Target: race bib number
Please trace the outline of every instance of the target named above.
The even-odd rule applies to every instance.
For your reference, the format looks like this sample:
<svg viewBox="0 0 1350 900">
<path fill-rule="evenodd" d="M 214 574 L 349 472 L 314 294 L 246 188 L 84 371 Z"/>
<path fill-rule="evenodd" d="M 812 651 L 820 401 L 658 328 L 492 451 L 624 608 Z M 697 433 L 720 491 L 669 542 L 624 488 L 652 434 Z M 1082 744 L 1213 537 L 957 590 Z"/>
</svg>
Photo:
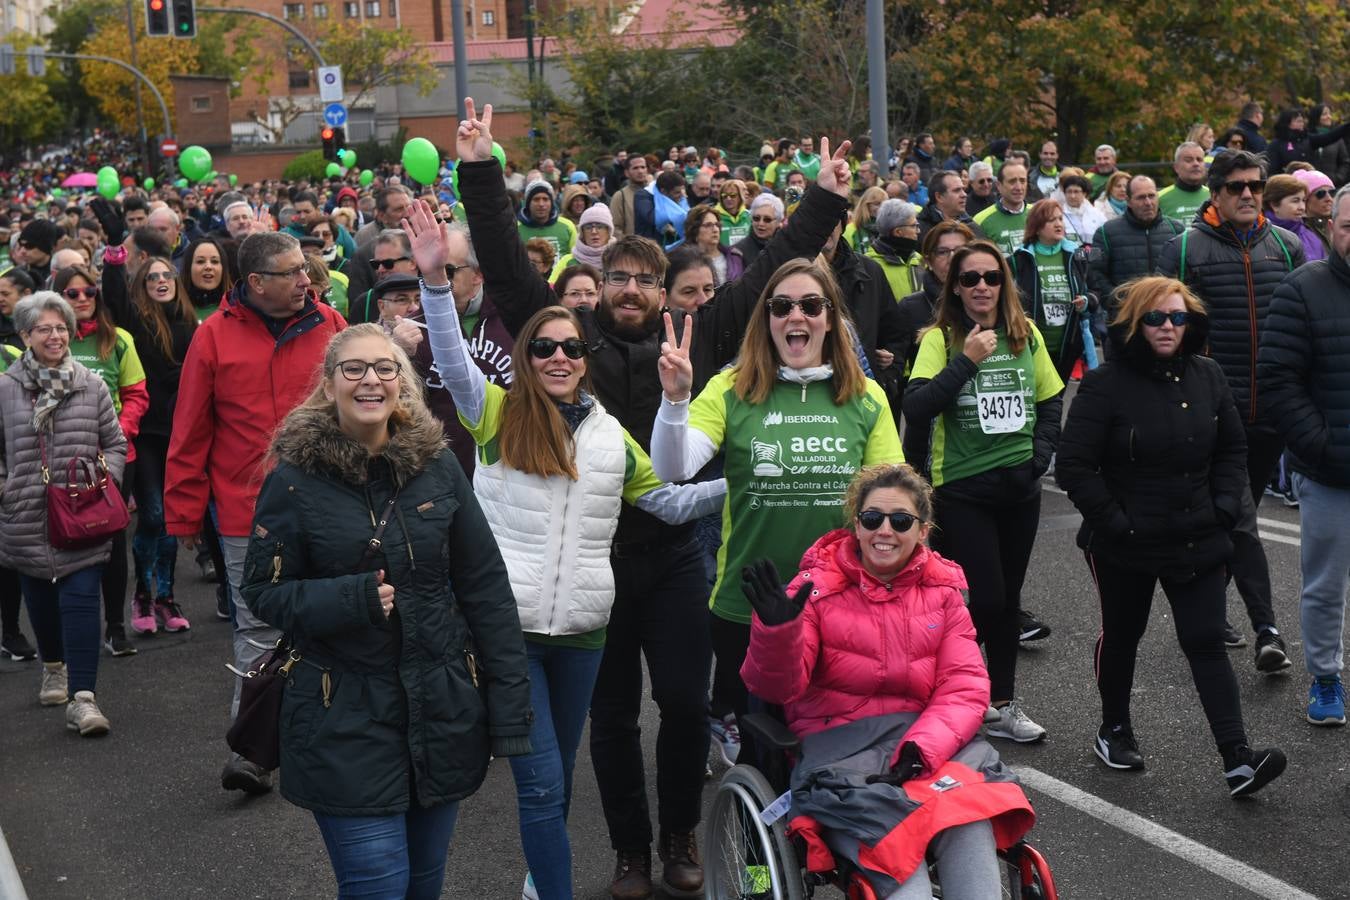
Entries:
<svg viewBox="0 0 1350 900">
<path fill-rule="evenodd" d="M 1043 308 L 1047 326 L 1065 326 L 1068 320 L 1070 305 L 1065 303 L 1045 303 Z"/>
<path fill-rule="evenodd" d="M 997 369 L 980 372 L 977 379 L 976 394 L 978 418 L 981 431 L 986 434 L 1016 433 L 1026 426 L 1027 420 L 1025 399 L 1021 384 L 1020 372 L 1015 369 Z"/>
</svg>

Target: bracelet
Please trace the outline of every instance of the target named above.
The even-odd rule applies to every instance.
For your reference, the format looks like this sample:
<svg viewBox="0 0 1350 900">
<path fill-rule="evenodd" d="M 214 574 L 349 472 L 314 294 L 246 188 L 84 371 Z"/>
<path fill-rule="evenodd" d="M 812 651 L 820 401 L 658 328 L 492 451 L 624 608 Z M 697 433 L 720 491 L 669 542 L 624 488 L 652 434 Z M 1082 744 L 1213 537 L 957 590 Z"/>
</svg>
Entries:
<svg viewBox="0 0 1350 900">
<path fill-rule="evenodd" d="M 124 265 L 128 254 L 125 246 L 119 245 L 114 245 L 105 247 L 103 256 L 105 264 L 118 265 Z"/>
<path fill-rule="evenodd" d="M 422 292 L 436 295 L 452 293 L 452 285 L 448 283 L 444 285 L 433 286 L 429 285 L 419 276 L 420 287 Z"/>
</svg>

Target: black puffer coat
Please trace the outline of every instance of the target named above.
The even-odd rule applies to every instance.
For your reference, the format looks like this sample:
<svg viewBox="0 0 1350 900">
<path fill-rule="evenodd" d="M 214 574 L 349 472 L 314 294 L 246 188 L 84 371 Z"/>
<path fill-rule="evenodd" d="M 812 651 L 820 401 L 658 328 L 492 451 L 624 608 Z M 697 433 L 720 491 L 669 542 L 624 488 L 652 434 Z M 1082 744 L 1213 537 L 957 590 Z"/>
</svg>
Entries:
<svg viewBox="0 0 1350 900">
<path fill-rule="evenodd" d="M 516 605 L 500 553 L 465 476 L 445 444 L 439 424 L 429 416 L 396 430 L 382 455 L 372 458 L 363 446 L 341 432 L 330 412 L 299 408 L 284 420 L 273 448 L 280 463 L 261 488 L 244 568 L 242 594 L 259 618 L 293 636 L 303 660 L 292 668 L 281 711 L 281 791 L 295 805 L 330 815 L 379 816 L 406 812 L 413 801 L 430 808 L 468 796 L 482 783 L 490 757 L 528 753 L 531 716 L 526 658 Z M 361 572 L 353 571 L 375 529 L 372 523 L 398 488 L 398 501 L 379 550 Z M 378 599 L 376 571 L 396 589 L 393 614 L 386 620 Z M 484 693 L 475 690 L 464 653 L 471 638 L 477 646 Z"/>
<path fill-rule="evenodd" d="M 1122 326 L 1111 328 L 1112 360 L 1085 375 L 1064 426 L 1057 455 L 1056 478 L 1084 518 L 1077 545 L 1118 566 L 1149 574 L 1186 579 L 1227 561 L 1233 550 L 1229 534 L 1238 516 L 1242 494 L 1247 485 L 1245 432 L 1219 365 L 1200 354 L 1206 339 L 1207 320 L 1201 316 L 1190 320 L 1180 354 L 1167 360 L 1156 357 L 1140 332 L 1126 343 Z"/>
<path fill-rule="evenodd" d="M 1243 240 L 1227 223 L 1220 223 L 1211 202 L 1206 202 L 1196 216 L 1197 223 L 1167 244 L 1159 266 L 1160 274 L 1180 278 L 1205 302 L 1210 320 L 1209 355 L 1219 363 L 1228 382 L 1243 421 L 1252 425 L 1258 421 L 1259 384 L 1256 380 L 1258 346 L 1275 288 L 1289 272 L 1305 263 L 1305 257 L 1299 237 L 1260 218 L 1254 231 Z"/>
<path fill-rule="evenodd" d="M 1130 209 L 1125 214 L 1099 227 L 1092 240 L 1092 251 L 1087 277 L 1089 287 L 1109 309 L 1114 310 L 1115 304 L 1113 294 L 1116 288 L 1134 278 L 1156 273 L 1163 249 L 1172 238 L 1180 234 L 1186 228 L 1181 222 L 1159 215 L 1150 223 L 1145 224 L 1135 217 Z"/>
<path fill-rule="evenodd" d="M 1085 347 L 1081 324 L 1085 315 L 1089 316 L 1098 309 L 1099 302 L 1096 294 L 1089 290 L 1087 278 L 1089 251 L 1085 247 L 1073 252 L 1063 248 L 1060 253 L 1067 276 L 1070 296 L 1085 296 L 1087 301 L 1086 309 L 1081 312 L 1070 304 L 1059 352 L 1051 358 L 1061 379 L 1067 384 L 1077 361 L 1083 355 Z M 1009 259 L 1024 311 L 1029 319 L 1043 330 L 1047 326 L 1037 253 L 1029 244 L 1017 249 Z"/>
<path fill-rule="evenodd" d="M 1260 348 L 1257 371 L 1262 387 L 1260 412 L 1286 440 L 1296 470 L 1321 483 L 1350 489 L 1350 267 L 1342 257 L 1333 253 L 1327 260 L 1310 263 L 1285 279 L 1275 291 Z"/>
</svg>

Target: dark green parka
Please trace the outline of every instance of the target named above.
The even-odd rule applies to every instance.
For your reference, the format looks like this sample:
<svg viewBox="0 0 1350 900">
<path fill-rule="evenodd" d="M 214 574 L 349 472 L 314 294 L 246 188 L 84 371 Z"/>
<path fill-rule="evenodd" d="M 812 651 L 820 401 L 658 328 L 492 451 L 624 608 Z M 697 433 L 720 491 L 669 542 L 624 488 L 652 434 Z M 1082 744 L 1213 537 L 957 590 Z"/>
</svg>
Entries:
<svg viewBox="0 0 1350 900">
<path fill-rule="evenodd" d="M 440 805 L 472 794 L 483 781 L 490 757 L 529 753 L 530 709 L 526 657 L 513 595 L 497 545 L 464 474 L 445 444 L 440 426 L 430 415 L 394 430 L 385 451 L 377 457 L 341 432 L 332 413 L 301 407 L 285 419 L 273 447 L 278 463 L 259 493 L 241 590 L 252 612 L 294 638 L 303 660 L 291 668 L 281 712 L 281 792 L 296 805 L 330 815 L 377 816 Z M 353 572 L 396 485 L 400 495 L 379 550 L 359 574 Z M 376 571 L 396 590 L 393 611 L 387 621 L 378 600 Z M 476 645 L 483 694 L 474 688 L 465 655 L 470 637 Z"/>
</svg>

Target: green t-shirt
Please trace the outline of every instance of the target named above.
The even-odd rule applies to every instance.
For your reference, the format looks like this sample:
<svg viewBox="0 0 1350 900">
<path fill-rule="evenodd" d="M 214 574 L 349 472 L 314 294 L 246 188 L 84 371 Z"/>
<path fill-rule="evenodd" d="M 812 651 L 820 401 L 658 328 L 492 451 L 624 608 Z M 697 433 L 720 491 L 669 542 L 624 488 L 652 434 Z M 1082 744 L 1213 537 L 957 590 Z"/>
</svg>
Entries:
<svg viewBox="0 0 1350 900">
<path fill-rule="evenodd" d="M 9 365 L 20 357 L 23 351 L 10 345 L 0 345 L 0 373 L 6 371 Z"/>
<path fill-rule="evenodd" d="M 728 494 L 723 509 L 723 542 L 717 556 L 717 578 L 710 603 L 713 613 L 726 620 L 748 624 L 752 615 L 740 585 L 740 569 L 761 558 L 771 558 L 784 580 L 797 571 L 803 554 L 822 534 L 840 526 L 843 495 L 859 465 L 904 461 L 897 429 L 881 386 L 869 380 L 866 395 L 836 407 L 833 380 L 816 381 L 805 386 L 779 381 L 765 403 L 754 405 L 739 399 L 734 391 L 735 369 L 717 374 L 691 404 L 688 423 L 724 450 Z"/>
<path fill-rule="evenodd" d="M 121 328 L 116 328 L 115 346 L 106 359 L 99 359 L 97 337 L 94 333 L 82 339 L 70 341 L 69 350 L 73 358 L 101 377 L 109 389 L 116 411 L 120 414 L 122 406 L 120 388 L 145 381 L 145 374 L 131 335 Z"/>
<path fill-rule="evenodd" d="M 814 182 L 818 177 L 822 163 L 821 157 L 817 154 L 803 154 L 798 150 L 794 155 L 792 161 L 793 166 L 804 174 L 808 180 Z"/>
<path fill-rule="evenodd" d="M 1037 253 L 1033 249 L 1041 290 L 1041 301 L 1035 309 L 1035 323 L 1044 338 L 1046 351 L 1052 360 L 1057 358 L 1065 339 L 1065 331 L 1072 307 L 1072 297 L 1063 255 L 1059 250 L 1049 255 Z"/>
<path fill-rule="evenodd" d="M 764 171 L 762 183 L 777 195 L 782 196 L 786 190 L 788 176 L 794 171 L 799 171 L 789 162 L 784 164 L 774 159 Z"/>
<path fill-rule="evenodd" d="M 1091 188 L 1091 199 L 1095 200 L 1101 193 L 1110 179 L 1114 172 L 1104 175 L 1092 170 L 1087 175 Z"/>
<path fill-rule="evenodd" d="M 866 226 L 860 229 L 850 222 L 843 231 L 843 237 L 857 253 L 865 254 L 870 247 L 875 233 L 872 227 Z M 902 298 L 897 297 L 897 301 Z"/>
<path fill-rule="evenodd" d="M 1029 213 L 1029 206 L 1025 204 L 1020 212 L 1016 214 L 1005 212 L 1000 202 L 996 202 L 975 215 L 973 219 L 989 240 L 996 244 L 1005 256 L 1011 256 L 1017 248 L 1022 247 L 1026 224 Z"/>
<path fill-rule="evenodd" d="M 1032 459 L 1037 403 L 1057 395 L 1064 388 L 1037 327 L 1031 323 L 1031 336 L 1021 353 L 1014 355 L 1009 349 L 1004 331 L 999 329 L 996 350 L 979 365 L 977 374 L 963 385 L 953 405 L 935 420 L 931 445 L 931 483 L 936 487 L 994 469 L 1016 466 Z M 961 349 L 947 349 L 945 332 L 933 327 L 922 340 L 910 378 L 932 380 Z"/>
<path fill-rule="evenodd" d="M 575 241 L 577 232 L 575 226 L 566 218 L 560 216 L 550 225 L 543 226 L 535 225 L 526 225 L 518 221 L 517 226 L 522 243 L 534 238 L 542 238 L 548 241 L 553 245 L 555 252 L 555 259 L 571 252 Z"/>
<path fill-rule="evenodd" d="M 497 384 L 487 383 L 482 417 L 477 423 L 470 423 L 462 414 L 458 417 L 478 446 L 479 464 L 490 465 L 499 461 L 501 457 L 498 435 L 507 397 L 507 391 Z M 665 485 L 654 473 L 648 455 L 626 430 L 622 429 L 626 453 L 624 486 L 622 493 L 622 501 L 632 504 L 640 497 Z M 525 632 L 526 639 L 540 643 L 584 649 L 600 649 L 605 646 L 606 628 L 602 627 L 593 631 L 580 634 L 554 636 Z"/>
<path fill-rule="evenodd" d="M 747 237 L 751 232 L 751 219 L 748 209 L 742 208 L 737 216 L 732 216 L 719 205 L 717 209 L 721 225 L 720 240 L 721 246 L 727 247 Z"/>
<path fill-rule="evenodd" d="M 1194 190 L 1188 190 L 1175 183 L 1158 192 L 1158 204 L 1161 215 L 1170 218 L 1180 220 L 1183 226 L 1189 226 L 1199 209 L 1210 197 L 1209 187 L 1202 185 Z"/>
</svg>

